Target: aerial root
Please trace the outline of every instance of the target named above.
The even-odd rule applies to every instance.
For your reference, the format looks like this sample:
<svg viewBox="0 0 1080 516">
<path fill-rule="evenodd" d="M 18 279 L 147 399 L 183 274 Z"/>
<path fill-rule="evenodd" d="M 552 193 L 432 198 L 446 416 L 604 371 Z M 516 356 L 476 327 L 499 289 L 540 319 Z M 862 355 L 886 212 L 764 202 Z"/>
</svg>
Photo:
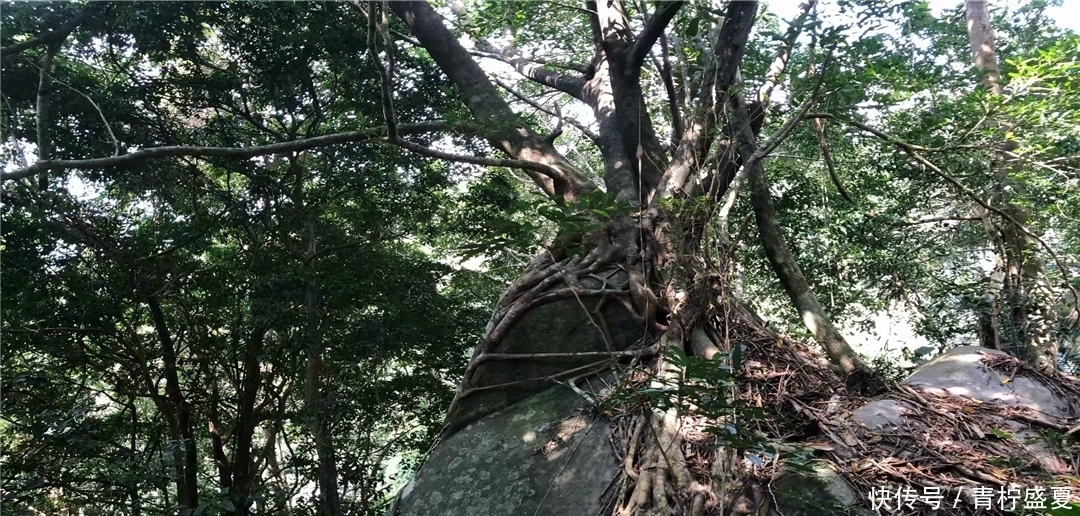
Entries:
<svg viewBox="0 0 1080 516">
<path fill-rule="evenodd" d="M 529 311 L 542 305 L 566 299 L 576 299 L 611 346 L 610 331 L 599 311 L 606 300 L 612 299 L 624 306 L 632 317 L 652 329 L 657 329 L 654 312 L 658 304 L 641 273 L 628 274 L 628 282 L 611 282 L 611 276 L 627 269 L 610 260 L 619 256 L 617 246 L 608 245 L 595 247 L 588 255 L 538 263 L 532 271 L 527 272 L 504 293 L 488 325 L 488 329 L 466 368 L 463 377 L 461 389 L 452 404 L 452 409 L 463 398 L 482 390 L 513 387 L 561 378 L 562 374 L 550 377 L 534 378 L 493 386 L 475 385 L 473 381 L 478 369 L 483 363 L 495 360 L 515 360 L 521 358 L 554 359 L 570 359 L 602 356 L 600 352 L 537 353 L 519 356 L 496 352 L 504 338 Z M 619 351 L 609 350 L 605 356 L 610 361 L 626 357 L 640 357 L 653 355 L 659 350 L 657 345 Z M 591 310 L 581 303 L 584 297 L 601 298 Z M 586 278 L 598 280 L 601 285 L 599 289 L 588 287 L 581 282 Z"/>
<path fill-rule="evenodd" d="M 673 410 L 662 413 L 640 415 L 632 436 L 623 466 L 625 474 L 620 492 L 620 500 L 626 499 L 613 513 L 617 516 L 652 516 L 686 514 L 693 516 L 702 516 L 707 509 L 712 496 L 709 488 L 696 481 L 686 465 L 686 460 L 682 451 L 681 420 Z M 636 471 L 633 464 L 640 461 L 640 465 Z"/>
</svg>

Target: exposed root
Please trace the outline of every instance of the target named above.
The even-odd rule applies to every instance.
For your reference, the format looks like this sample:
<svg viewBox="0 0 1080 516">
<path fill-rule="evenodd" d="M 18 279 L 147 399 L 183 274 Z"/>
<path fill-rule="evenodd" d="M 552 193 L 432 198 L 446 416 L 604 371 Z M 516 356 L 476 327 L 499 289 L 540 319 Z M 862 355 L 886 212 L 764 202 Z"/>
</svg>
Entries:
<svg viewBox="0 0 1080 516">
<path fill-rule="evenodd" d="M 717 498 L 707 482 L 699 482 L 688 466 L 684 452 L 683 421 L 672 409 L 664 412 L 638 416 L 634 432 L 628 443 L 630 447 L 623 463 L 624 476 L 618 504 L 613 512 L 617 516 L 656 515 L 668 515 L 683 514 L 694 516 L 702 516 L 709 510 L 716 507 Z"/>
<path fill-rule="evenodd" d="M 619 216 L 581 239 L 584 255 L 566 256 L 558 249 L 542 252 L 531 262 L 529 270 L 503 294 L 481 340 L 464 372 L 460 390 L 451 405 L 444 437 L 460 428 L 478 413 L 461 402 L 479 392 L 502 390 L 538 391 L 570 376 L 609 368 L 623 359 L 638 359 L 655 355 L 663 348 L 654 337 L 667 328 L 661 321 L 664 313 L 655 294 L 659 287 L 659 279 L 653 265 L 659 244 L 652 231 L 642 231 L 642 227 L 653 227 L 644 220 L 652 215 L 640 214 L 636 217 Z M 562 351 L 555 353 L 540 353 L 519 349 L 507 344 L 507 337 L 530 312 L 544 305 L 575 300 L 591 326 L 598 331 L 606 351 L 600 352 L 591 344 L 580 351 Z M 614 305 L 623 307 L 627 316 L 645 329 L 644 333 L 630 341 L 626 331 L 618 331 L 621 341 L 616 342 L 605 316 Z M 527 364 L 526 360 L 548 364 L 547 368 L 536 371 L 521 368 L 523 378 L 508 381 L 506 372 L 496 373 L 486 365 L 496 361 L 513 361 L 518 364 Z M 553 373 L 551 362 L 564 362 L 567 369 Z M 485 411 L 494 405 L 483 405 Z"/>
<path fill-rule="evenodd" d="M 873 375 L 842 378 L 810 347 L 774 333 L 747 305 L 727 294 L 730 290 L 724 274 L 702 272 L 702 264 L 680 263 L 669 268 L 676 277 L 662 280 L 652 266 L 664 249 L 642 220 L 622 220 L 581 239 L 586 252 L 579 257 L 538 257 L 530 271 L 504 294 L 482 342 L 466 370 L 462 387 L 451 408 L 475 393 L 507 389 L 538 390 L 559 380 L 594 373 L 631 361 L 620 373 L 620 385 L 595 399 L 610 422 L 612 448 L 621 468 L 609 500 L 613 516 L 775 515 L 782 490 L 773 488 L 773 482 L 787 472 L 785 460 L 793 453 L 832 465 L 863 498 L 875 486 L 920 486 L 934 488 L 962 504 L 941 514 L 971 514 L 971 484 L 1006 487 L 1034 478 L 1052 482 L 1055 476 L 1076 475 L 1080 464 L 1080 447 L 1074 442 L 1066 453 L 1053 455 L 1038 452 L 1019 439 L 994 438 L 1002 420 L 1022 423 L 1025 431 L 1051 431 L 1062 437 L 1075 430 L 1076 421 L 1052 420 L 1044 416 L 940 398 L 902 386 L 893 386 L 883 396 L 917 408 L 916 426 L 897 433 L 871 432 L 852 426 L 849 413 L 872 399 L 865 394 L 882 390 Z M 688 405 L 659 409 L 628 393 L 664 387 L 657 377 L 681 377 L 657 356 L 668 347 L 681 347 L 687 354 L 730 363 L 733 349 L 742 355 L 738 382 L 716 396 L 764 413 L 764 418 L 738 420 L 739 413 L 708 422 Z M 501 348 L 507 335 L 529 311 L 545 304 L 574 300 L 603 338 L 607 350 L 536 353 Z M 473 384 L 478 369 L 495 361 L 565 362 L 565 368 L 553 374 L 485 385 Z M 1012 359 L 994 359 L 988 365 L 1006 371 L 1008 376 L 1027 375 L 1054 390 L 1063 399 L 1080 400 L 1080 382 L 1046 376 Z M 622 308 L 651 332 L 635 342 L 616 342 L 600 308 Z M 761 449 L 734 449 L 707 427 L 737 427 L 741 438 L 759 443 Z M 993 465 L 991 457 L 1022 458 L 1025 464 L 1007 469 Z M 1039 477 L 1024 477 L 1034 470 Z"/>
<path fill-rule="evenodd" d="M 705 423 L 686 406 L 680 413 L 656 412 L 645 407 L 627 407 L 635 424 L 617 432 L 614 445 L 624 450 L 619 488 L 612 514 L 622 516 L 664 514 L 693 515 L 777 515 L 780 495 L 791 496 L 790 488 L 774 488 L 773 481 L 786 472 L 786 457 L 795 452 L 831 466 L 859 493 L 859 503 L 868 510 L 871 489 L 936 489 L 946 501 L 934 514 L 972 514 L 975 506 L 972 485 L 996 490 L 1032 486 L 1066 486 L 1080 475 L 1080 444 L 1065 435 L 1077 425 L 1041 414 L 930 394 L 904 385 L 893 385 L 885 395 L 871 398 L 849 390 L 845 382 L 807 346 L 772 333 L 737 300 L 716 297 L 717 285 L 709 286 L 713 297 L 691 290 L 684 295 L 684 305 L 664 336 L 699 356 L 722 355 L 738 344 L 743 350 L 743 369 L 733 399 L 766 412 L 763 418 L 743 422 L 742 431 L 762 438 L 773 451 L 752 462 L 712 435 L 699 431 Z M 849 413 L 873 399 L 893 399 L 912 406 L 910 429 L 872 431 L 854 426 Z M 1026 375 L 1072 403 L 1071 412 L 1080 415 L 1080 381 L 1036 371 L 1015 358 L 993 356 L 985 362 L 1009 378 Z M 1052 440 L 1063 448 L 1051 454 L 1028 441 L 1031 436 Z M 640 377 L 624 388 L 644 388 L 649 379 Z M 927 506 L 917 506 L 901 514 L 929 514 Z M 713 307 L 691 316 L 702 301 Z M 1006 514 L 996 504 L 987 514 Z M 1079 501 L 1074 483 L 1073 502 Z M 651 366 L 663 370 L 662 362 Z"/>
</svg>

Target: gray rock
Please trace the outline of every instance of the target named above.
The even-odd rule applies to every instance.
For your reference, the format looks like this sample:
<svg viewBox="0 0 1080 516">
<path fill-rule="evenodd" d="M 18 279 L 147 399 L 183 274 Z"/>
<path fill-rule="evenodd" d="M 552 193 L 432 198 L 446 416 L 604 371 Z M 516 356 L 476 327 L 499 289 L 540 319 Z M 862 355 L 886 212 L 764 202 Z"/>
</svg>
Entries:
<svg viewBox="0 0 1080 516">
<path fill-rule="evenodd" d="M 608 444 L 609 428 L 605 421 L 592 419 L 576 410 L 583 405 L 579 395 L 562 386 L 536 393 L 508 408 L 481 417 L 441 443 L 412 482 L 402 491 L 397 513 L 410 516 L 506 516 L 514 514 L 553 516 L 602 513 L 619 471 Z M 1029 407 L 1057 420 L 1072 416 L 1068 404 L 1038 382 L 1024 377 L 1005 378 L 982 363 L 983 356 L 1000 352 L 977 347 L 961 347 L 948 352 L 921 366 L 903 383 L 917 389 L 1019 407 Z M 789 467 L 769 486 L 767 503 L 786 516 L 867 515 L 872 513 L 858 506 L 867 494 L 855 491 L 842 477 L 825 464 L 813 461 L 808 468 Z M 896 399 L 878 399 L 863 406 L 849 414 L 855 425 L 870 430 L 917 429 L 918 420 L 907 420 L 908 413 L 916 408 Z M 1046 472 L 1068 474 L 1066 466 L 1025 424 L 1003 418 L 995 427 L 1009 432 L 1016 441 L 1024 444 L 1021 454 L 1038 463 Z M 530 331 L 521 333 L 519 345 L 528 344 L 531 332 L 547 328 L 528 326 Z M 629 340 L 630 333 L 623 328 L 620 341 Z M 579 316 L 566 309 L 561 318 Z M 566 307 L 551 307 L 556 312 Z"/>
<path fill-rule="evenodd" d="M 599 297 L 582 295 L 582 299 L 567 299 L 539 306 L 529 311 L 507 334 L 495 352 L 506 354 L 568 353 L 618 351 L 630 347 L 646 334 L 644 327 L 619 302 L 606 302 L 598 309 Z M 604 357 L 591 356 L 576 358 L 492 361 L 478 366 L 473 379 L 473 387 L 480 387 L 511 384 L 525 380 L 540 379 L 602 361 Z M 479 391 L 461 401 L 447 417 L 446 422 L 449 434 L 486 415 L 505 408 L 551 386 L 551 381 L 538 381 L 503 388 Z"/>
<path fill-rule="evenodd" d="M 1005 355 L 1001 351 L 972 346 L 965 346 L 953 349 L 922 365 L 903 383 L 914 388 L 932 393 L 966 397 L 984 402 L 994 402 L 1009 406 L 1026 407 L 1056 418 L 1071 417 L 1069 406 L 1048 388 L 1028 378 L 1019 376 L 1005 380 L 1005 376 L 981 363 L 985 355 Z"/>
<path fill-rule="evenodd" d="M 608 441 L 609 428 L 606 422 L 583 414 L 576 410 L 582 403 L 580 396 L 569 389 L 561 386 L 537 394 L 516 404 L 510 409 L 494 413 L 469 425 L 439 445 L 415 477 L 401 492 L 397 514 L 413 516 L 490 516 L 520 514 L 543 516 L 562 516 L 574 514 L 597 514 L 617 472 Z"/>
<path fill-rule="evenodd" d="M 772 494 L 775 500 L 777 513 L 789 516 L 869 515 L 874 513 L 854 507 L 860 500 L 860 495 L 839 475 L 826 464 L 815 460 L 802 470 L 789 469 L 772 485 Z"/>
<path fill-rule="evenodd" d="M 870 430 L 880 430 L 890 428 L 894 429 L 904 427 L 905 423 L 903 415 L 912 409 L 908 404 L 893 399 L 882 399 L 871 402 L 852 412 L 852 417 L 856 425 L 865 427 Z"/>
</svg>

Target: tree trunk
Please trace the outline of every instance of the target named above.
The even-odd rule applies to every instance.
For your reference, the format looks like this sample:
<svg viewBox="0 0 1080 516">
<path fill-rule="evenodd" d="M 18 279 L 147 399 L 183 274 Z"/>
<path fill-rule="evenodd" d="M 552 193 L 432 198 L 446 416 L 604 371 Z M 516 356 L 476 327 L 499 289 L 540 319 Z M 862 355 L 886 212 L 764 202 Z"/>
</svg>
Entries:
<svg viewBox="0 0 1080 516">
<path fill-rule="evenodd" d="M 999 322 L 993 319 L 1000 317 L 998 285 L 1005 285 L 1005 298 L 1010 304 L 1011 323 L 1017 342 L 1010 348 L 1035 368 L 1045 371 L 1054 371 L 1058 364 L 1058 343 L 1056 337 L 1056 312 L 1053 293 L 1046 286 L 1045 264 L 1037 257 L 1038 249 L 1035 240 L 1026 227 L 1029 213 L 1026 209 L 1011 202 L 1012 191 L 1019 187 L 1009 176 L 1022 165 L 1008 151 L 1014 146 L 1006 140 L 1011 127 L 1006 120 L 999 124 L 1001 142 L 990 167 L 997 178 L 993 199 L 1012 220 L 1003 220 L 996 224 L 990 221 L 990 236 L 999 254 L 997 259 L 1002 271 L 997 268 L 992 272 L 980 308 L 980 334 L 983 345 L 1000 346 Z M 1000 100 L 1005 96 L 996 54 L 993 29 L 985 0 L 966 0 L 965 9 L 972 60 L 984 86 L 992 95 Z M 989 221 L 993 214 L 985 213 L 984 218 Z"/>
<path fill-rule="evenodd" d="M 238 515 L 247 515 L 251 504 L 250 496 L 255 482 L 256 469 L 253 458 L 254 448 L 253 440 L 255 427 L 258 423 L 255 413 L 255 407 L 258 393 L 262 380 L 260 368 L 260 355 L 266 332 L 261 328 L 254 328 L 246 346 L 243 358 L 244 373 L 240 391 L 239 407 L 235 427 L 235 453 L 233 463 L 231 484 L 234 492 L 229 492 Z"/>
<path fill-rule="evenodd" d="M 314 442 L 317 459 L 317 475 L 319 491 L 320 516 L 338 516 L 342 514 L 334 439 L 328 423 L 331 401 L 325 392 L 323 380 L 326 371 L 323 361 L 324 345 L 321 328 L 321 298 L 318 286 L 315 282 L 314 262 L 318 253 L 315 220 L 309 218 L 305 223 L 306 254 L 303 265 L 305 274 L 309 279 L 305 300 L 304 312 L 307 320 L 305 332 L 306 348 L 305 388 L 304 407 L 308 422 L 309 431 Z M 298 174 L 303 173 L 296 167 Z"/>
<path fill-rule="evenodd" d="M 659 199 L 702 190 L 714 200 L 723 195 L 741 163 L 722 152 L 734 143 L 747 144 L 731 128 L 746 128 L 752 144 L 761 123 L 750 124 L 745 105 L 736 117 L 721 125 L 728 88 L 734 86 L 757 8 L 756 2 L 731 2 L 714 50 L 719 62 L 711 64 L 698 99 L 698 105 L 671 163 L 659 155 L 659 145 L 640 103 L 640 64 L 630 57 L 640 54 L 645 36 L 663 28 L 647 27 L 637 39 L 630 33 L 620 2 L 594 4 L 593 30 L 598 46 L 593 77 L 584 85 L 582 100 L 591 105 L 598 118 L 607 189 L 622 200 L 653 205 L 633 215 L 618 215 L 581 237 L 578 251 L 557 247 L 540 253 L 521 278 L 503 294 L 482 341 L 466 369 L 461 387 L 448 413 L 442 444 L 434 452 L 466 460 L 465 450 L 475 450 L 488 460 L 499 460 L 485 452 L 493 443 L 475 443 L 478 420 L 491 420 L 494 429 L 535 417 L 533 408 L 514 408 L 540 402 L 563 406 L 575 397 L 548 390 L 553 382 L 563 381 L 588 400 L 597 395 L 576 388 L 577 379 L 622 369 L 621 362 L 640 361 L 667 378 L 678 378 L 681 368 L 666 365 L 659 351 L 672 348 L 710 357 L 738 346 L 722 336 L 740 325 L 760 334 L 770 334 L 753 311 L 730 295 L 726 272 L 711 269 L 695 253 L 703 233 L 694 230 L 697 213 L 662 210 Z M 666 514 L 683 509 L 702 515 L 707 503 L 716 504 L 708 488 L 690 473 L 682 450 L 681 419 L 674 409 L 634 411 L 627 415 L 634 431 L 625 444 L 636 459 L 628 458 L 627 467 L 638 470 L 616 496 L 587 481 L 581 487 L 622 515 Z M 558 514 L 595 512 L 592 507 L 562 507 L 557 495 L 545 496 L 554 486 L 536 485 L 524 499 L 490 500 L 483 510 L 474 505 L 437 502 L 438 509 L 408 496 L 401 514 L 431 514 L 455 512 Z M 400 3 L 394 12 L 405 19 L 419 39 L 418 27 L 428 27 L 429 43 L 420 40 L 456 84 L 461 71 L 446 69 L 468 58 L 449 38 L 432 49 L 434 29 L 423 6 Z M 799 296 L 794 297 L 799 309 L 816 316 L 807 322 L 826 343 L 842 370 L 854 371 L 859 363 L 820 309 L 805 311 L 809 290 L 804 278 Z M 559 436 L 542 449 L 573 441 L 597 454 L 598 440 L 617 429 L 605 422 L 596 434 L 568 430 L 575 425 L 565 422 L 544 426 Z M 554 477 L 557 485 L 567 474 L 604 478 L 575 468 L 572 455 L 559 471 L 536 463 L 532 472 L 520 472 L 524 483 Z M 698 167 L 717 166 L 705 189 L 694 186 Z M 434 475 L 437 483 L 468 481 L 443 477 L 429 465 L 417 478 Z M 725 156 L 713 162 L 704 159 L 714 142 Z M 470 76 L 466 87 L 483 92 L 481 76 Z M 673 12 L 657 11 L 648 23 L 660 23 Z M 797 271 L 782 277 L 789 286 L 801 279 Z M 469 105 L 475 114 L 491 107 Z M 416 488 L 432 494 L 430 483 Z M 442 484 L 436 489 L 454 492 Z"/>
<path fill-rule="evenodd" d="M 199 501 L 198 484 L 198 451 L 192 417 L 192 408 L 182 391 L 180 386 L 176 351 L 159 302 L 155 296 L 149 294 L 146 298 L 161 346 L 166 385 L 165 416 L 173 421 L 171 425 L 175 436 L 179 440 L 173 453 L 174 467 L 176 471 L 177 499 L 182 514 L 190 514 L 198 508 Z"/>
<path fill-rule="evenodd" d="M 130 448 L 131 452 L 130 457 L 130 467 L 132 472 L 138 471 L 137 439 L 139 428 L 138 412 L 136 407 L 134 395 L 129 395 L 128 402 L 128 407 L 131 413 Z M 127 486 L 127 494 L 130 501 L 130 512 L 131 516 L 142 516 L 142 499 L 139 487 L 139 483 L 138 479 L 132 479 Z"/>
<path fill-rule="evenodd" d="M 866 367 L 845 340 L 826 313 L 809 285 L 786 243 L 761 161 L 754 156 L 758 151 L 754 136 L 750 130 L 750 117 L 745 104 L 738 94 L 734 94 L 731 99 L 734 126 L 744 128 L 738 136 L 740 154 L 746 162 L 747 176 L 750 182 L 752 202 L 762 244 L 769 262 L 803 321 L 834 364 L 845 374 L 851 374 L 857 370 L 866 371 Z"/>
</svg>

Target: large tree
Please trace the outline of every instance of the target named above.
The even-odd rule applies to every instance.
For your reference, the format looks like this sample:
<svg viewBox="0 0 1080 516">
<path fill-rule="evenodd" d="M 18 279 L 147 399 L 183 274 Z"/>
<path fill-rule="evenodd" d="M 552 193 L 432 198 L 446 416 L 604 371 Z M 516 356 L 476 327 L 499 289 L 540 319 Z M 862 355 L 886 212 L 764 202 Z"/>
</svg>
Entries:
<svg viewBox="0 0 1080 516">
<path fill-rule="evenodd" d="M 718 502 L 682 447 L 682 418 L 706 417 L 722 430 L 709 441 L 743 449 L 800 433 L 806 422 L 735 426 L 748 391 L 733 388 L 721 410 L 700 397 L 671 404 L 666 383 L 692 374 L 699 358 L 737 365 L 781 354 L 803 370 L 799 390 L 827 387 L 849 402 L 886 391 L 886 376 L 853 350 L 835 317 L 903 305 L 922 318 L 918 331 L 945 346 L 979 328 L 985 344 L 1016 351 L 1053 376 L 1057 346 L 1075 338 L 1079 234 L 1076 167 L 1080 90 L 1073 80 L 1076 35 L 1038 32 L 1041 3 L 1016 12 L 1006 61 L 1016 85 L 1007 95 L 982 2 L 968 2 L 969 26 L 934 18 L 920 2 L 843 2 L 855 16 L 827 19 L 811 0 L 784 26 L 752 0 L 712 4 L 601 1 L 572 5 L 559 2 L 353 2 L 304 4 L 108 3 L 26 5 L 5 12 L 2 57 L 9 166 L 0 174 L 5 188 L 5 300 L 4 330 L 20 337 L 4 351 L 21 373 L 10 386 L 22 411 L 9 420 L 22 440 L 9 450 L 21 475 L 13 503 L 63 498 L 78 488 L 89 507 L 99 495 L 132 511 L 284 513 L 310 483 L 318 497 L 307 506 L 319 514 L 372 513 L 388 500 L 380 469 L 388 456 L 410 454 L 439 437 L 444 448 L 471 425 L 562 382 L 593 403 L 599 416 L 631 430 L 623 441 L 626 467 L 615 504 L 619 514 L 702 514 L 721 506 L 768 505 L 760 490 L 733 490 Z M 466 272 L 453 275 L 427 256 L 433 250 L 471 251 L 488 259 L 490 275 L 508 282 L 461 373 L 455 363 L 479 297 L 491 284 Z M 77 457 L 117 454 L 148 476 L 119 475 L 113 466 L 71 467 L 71 460 L 42 461 L 41 450 L 71 447 L 63 415 L 80 411 L 81 429 Z M 829 364 L 821 368 L 763 321 L 753 306 L 768 307 L 781 328 L 811 336 Z M 624 387 L 598 398 L 574 383 L 597 374 Z M 986 88 L 976 88 L 970 71 L 937 62 L 969 62 L 968 36 Z M 539 240 L 544 246 L 515 268 L 498 268 Z M 36 421 L 34 396 L 48 400 L 55 422 Z M 95 397 L 109 397 L 112 409 L 90 418 Z M 723 477 L 719 452 L 708 462 L 716 482 Z M 436 430 L 417 438 L 404 429 L 414 424 Z M 79 387 L 37 385 L 55 376 Z M 1060 106 L 1047 118 L 1048 92 L 1052 90 Z M 71 194 L 74 177 L 92 193 Z M 20 163 L 31 143 L 38 159 Z M 979 270 L 989 255 L 999 269 Z"/>
</svg>

